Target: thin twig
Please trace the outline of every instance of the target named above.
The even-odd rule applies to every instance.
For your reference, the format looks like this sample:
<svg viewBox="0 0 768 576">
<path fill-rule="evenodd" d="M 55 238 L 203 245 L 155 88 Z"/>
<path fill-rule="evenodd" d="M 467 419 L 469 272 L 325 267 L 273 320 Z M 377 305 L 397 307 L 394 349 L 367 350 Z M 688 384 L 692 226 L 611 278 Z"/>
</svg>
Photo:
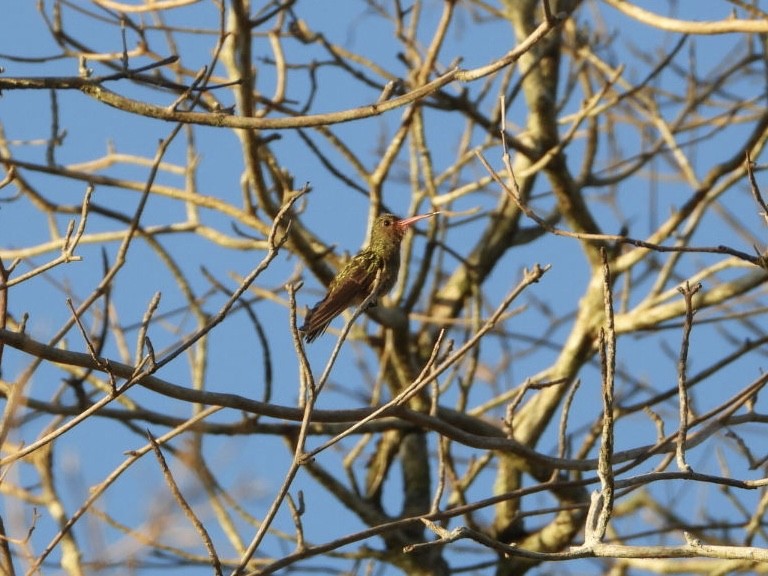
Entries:
<svg viewBox="0 0 768 576">
<path fill-rule="evenodd" d="M 222 576 L 222 570 L 221 563 L 210 535 L 203 524 L 192 509 L 179 488 L 168 466 L 164 456 L 154 436 L 147 430 L 146 435 L 154 452 L 166 482 L 174 498 L 194 527 L 200 536 L 208 552 L 215 575 Z"/>
<path fill-rule="evenodd" d="M 522 201 L 518 185 L 511 168 L 507 167 L 507 171 L 511 174 L 514 190 L 505 183 L 493 169 L 480 151 L 476 149 L 475 154 L 495 182 L 510 196 L 517 206 L 527 217 L 535 222 L 549 233 L 559 236 L 601 243 L 607 243 L 611 242 L 630 245 L 659 252 L 727 254 L 756 265 L 760 265 L 760 258 L 727 246 L 722 245 L 707 247 L 675 246 L 665 246 L 621 235 L 587 233 L 566 231 L 553 226 Z"/>
<path fill-rule="evenodd" d="M 600 349 L 602 380 L 603 419 L 597 471 L 601 486 L 600 492 L 593 493 L 585 531 L 584 547 L 592 547 L 602 542 L 613 510 L 614 492 L 614 476 L 612 465 L 614 446 L 614 386 L 615 364 L 615 333 L 611 275 L 606 251 L 603 247 L 601 251 L 603 274 L 603 290 L 605 321 L 605 326 L 600 329 Z"/>
<path fill-rule="evenodd" d="M 156 292 L 151 299 L 142 318 L 137 335 L 135 357 L 138 358 L 142 357 L 147 341 L 147 334 L 150 322 L 159 305 L 161 297 L 161 292 Z"/>
<path fill-rule="evenodd" d="M 695 311 L 693 305 L 693 297 L 703 286 L 699 283 L 691 287 L 687 281 L 684 286 L 678 288 L 685 300 L 685 316 L 681 346 L 678 364 L 678 384 L 679 406 L 679 432 L 676 438 L 676 459 L 678 467 L 681 471 L 691 471 L 690 465 L 686 463 L 685 452 L 685 447 L 688 429 L 689 406 L 688 401 L 687 378 L 687 361 L 689 350 L 689 342 Z"/>
<path fill-rule="evenodd" d="M 297 494 L 298 505 L 295 503 L 293 498 L 290 493 L 286 494 L 286 499 L 296 532 L 296 551 L 299 552 L 303 551 L 306 547 L 302 522 L 301 517 L 304 513 L 305 510 L 303 493 L 300 489 Z"/>
<path fill-rule="evenodd" d="M 768 224 L 768 206 L 765 202 L 755 178 L 753 170 L 753 165 L 749 151 L 747 151 L 745 161 L 748 178 L 750 185 L 751 191 L 756 202 L 762 210 L 761 215 Z"/>
<path fill-rule="evenodd" d="M 576 393 L 580 386 L 580 379 L 576 378 L 574 381 L 564 399 L 562 413 L 559 425 L 558 442 L 558 456 L 564 459 L 569 451 L 569 444 L 567 436 L 567 428 L 568 416 Z"/>
<path fill-rule="evenodd" d="M 86 189 L 86 192 L 82 203 L 80 221 L 76 231 L 74 227 L 74 220 L 69 222 L 67 231 L 63 240 L 60 255 L 56 258 L 23 274 L 12 279 L 3 278 L 0 285 L 0 289 L 7 288 L 22 283 L 59 265 L 68 263 L 82 261 L 81 257 L 74 254 L 74 252 L 84 234 L 89 210 L 90 201 L 94 190 L 93 186 L 89 185 Z"/>
</svg>

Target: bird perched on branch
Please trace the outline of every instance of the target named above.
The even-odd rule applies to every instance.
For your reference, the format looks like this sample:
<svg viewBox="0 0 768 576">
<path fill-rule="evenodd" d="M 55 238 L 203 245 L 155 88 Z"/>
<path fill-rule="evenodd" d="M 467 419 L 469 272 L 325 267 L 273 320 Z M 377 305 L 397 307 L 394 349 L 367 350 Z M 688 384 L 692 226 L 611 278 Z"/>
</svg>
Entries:
<svg viewBox="0 0 768 576">
<path fill-rule="evenodd" d="M 371 304 L 375 305 L 376 298 L 387 294 L 395 284 L 399 272 L 401 243 L 408 228 L 416 222 L 434 216 L 437 212 L 401 219 L 392 214 L 383 214 L 376 219 L 373 225 L 368 246 L 351 259 L 331 281 L 326 296 L 315 305 L 307 314 L 304 325 L 299 329 L 309 344 L 325 331 L 331 321 L 348 307 L 361 304 L 375 291 Z"/>
</svg>

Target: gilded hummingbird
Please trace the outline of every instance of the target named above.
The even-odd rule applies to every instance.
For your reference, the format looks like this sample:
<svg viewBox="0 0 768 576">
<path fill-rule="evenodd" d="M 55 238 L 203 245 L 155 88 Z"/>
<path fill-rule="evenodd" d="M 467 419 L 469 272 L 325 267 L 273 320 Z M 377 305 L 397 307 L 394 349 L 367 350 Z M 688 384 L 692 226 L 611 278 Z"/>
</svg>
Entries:
<svg viewBox="0 0 768 576">
<path fill-rule="evenodd" d="M 410 225 L 418 221 L 433 216 L 439 212 L 434 212 L 401 219 L 392 214 L 383 214 L 376 219 L 373 225 L 368 246 L 351 259 L 331 281 L 326 296 L 315 305 L 307 314 L 304 324 L 300 329 L 307 343 L 311 343 L 326 330 L 331 321 L 348 307 L 362 303 L 376 287 L 376 281 L 380 271 L 377 293 L 370 305 L 375 305 L 376 298 L 389 292 L 396 282 L 400 265 L 400 250 L 402 240 Z"/>
</svg>

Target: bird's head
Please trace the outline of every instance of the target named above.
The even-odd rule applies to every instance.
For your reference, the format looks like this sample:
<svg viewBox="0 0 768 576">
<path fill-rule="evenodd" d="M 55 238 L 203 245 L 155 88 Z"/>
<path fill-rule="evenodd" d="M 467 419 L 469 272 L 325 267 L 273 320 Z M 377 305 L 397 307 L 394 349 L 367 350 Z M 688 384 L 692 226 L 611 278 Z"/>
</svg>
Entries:
<svg viewBox="0 0 768 576">
<path fill-rule="evenodd" d="M 393 214 L 383 214 L 378 217 L 374 223 L 371 238 L 371 246 L 387 245 L 398 246 L 402 240 L 409 227 L 416 222 L 434 216 L 440 212 L 433 212 L 414 216 L 407 218 L 400 218 Z"/>
</svg>

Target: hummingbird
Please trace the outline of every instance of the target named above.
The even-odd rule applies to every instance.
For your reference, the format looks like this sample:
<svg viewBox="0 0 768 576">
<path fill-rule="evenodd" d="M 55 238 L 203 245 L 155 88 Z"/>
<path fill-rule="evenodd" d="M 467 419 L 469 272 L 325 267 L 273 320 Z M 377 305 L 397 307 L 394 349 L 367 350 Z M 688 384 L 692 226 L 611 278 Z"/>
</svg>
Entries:
<svg viewBox="0 0 768 576">
<path fill-rule="evenodd" d="M 373 290 L 377 290 L 371 305 L 375 307 L 377 298 L 388 293 L 396 282 L 400 265 L 401 243 L 408 228 L 416 222 L 433 216 L 439 212 L 434 212 L 402 219 L 392 214 L 382 214 L 374 221 L 368 246 L 358 253 L 338 272 L 329 285 L 327 294 L 307 313 L 304 324 L 300 329 L 307 343 L 310 343 L 323 333 L 333 319 L 350 306 L 357 305 L 366 300 Z M 375 286 L 379 275 L 378 288 Z"/>
</svg>

